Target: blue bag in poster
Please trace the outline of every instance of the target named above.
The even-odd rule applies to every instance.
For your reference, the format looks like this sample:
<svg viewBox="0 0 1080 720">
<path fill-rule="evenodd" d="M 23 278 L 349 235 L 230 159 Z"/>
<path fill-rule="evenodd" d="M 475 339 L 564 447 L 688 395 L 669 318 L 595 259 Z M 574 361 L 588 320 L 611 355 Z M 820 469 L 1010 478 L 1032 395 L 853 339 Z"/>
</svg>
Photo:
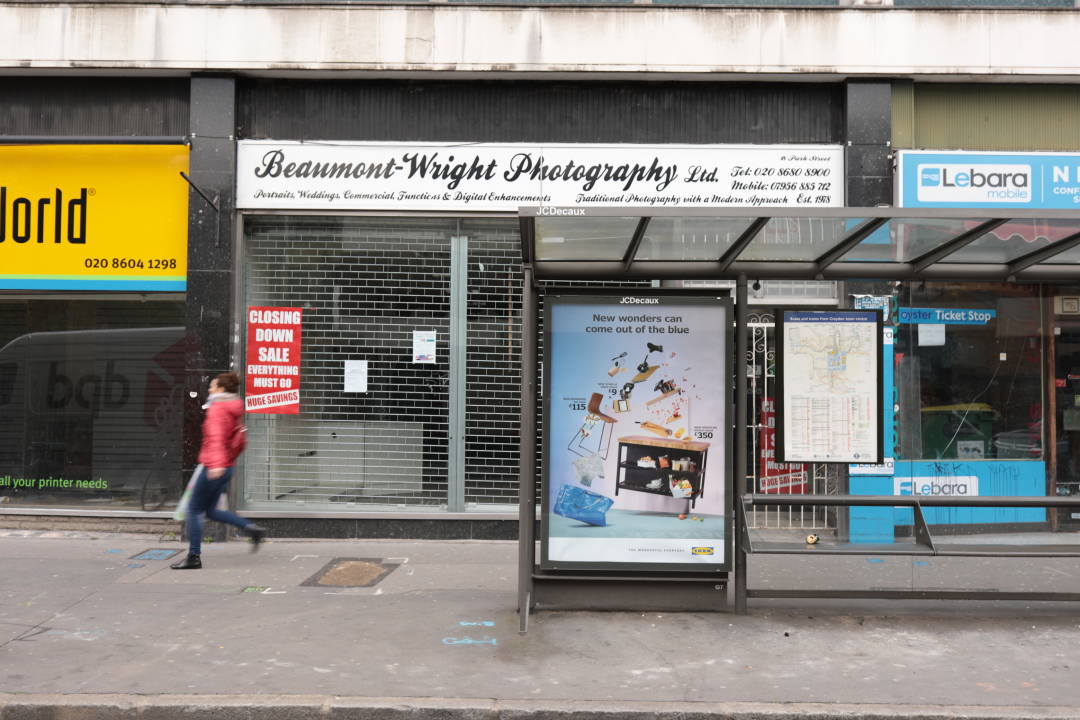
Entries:
<svg viewBox="0 0 1080 720">
<path fill-rule="evenodd" d="M 613 500 L 597 493 L 573 485 L 563 485 L 560 489 L 553 510 L 555 514 L 588 524 L 602 527 L 607 525 L 606 514 L 613 504 Z"/>
</svg>

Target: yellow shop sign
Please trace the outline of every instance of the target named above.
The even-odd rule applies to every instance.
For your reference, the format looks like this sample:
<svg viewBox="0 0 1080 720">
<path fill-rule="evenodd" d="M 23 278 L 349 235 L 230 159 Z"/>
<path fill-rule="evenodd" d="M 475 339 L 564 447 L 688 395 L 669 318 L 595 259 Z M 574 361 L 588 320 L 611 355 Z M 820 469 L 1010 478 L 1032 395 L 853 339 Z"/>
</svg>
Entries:
<svg viewBox="0 0 1080 720">
<path fill-rule="evenodd" d="M 188 171 L 189 148 L 181 145 L 33 145 L 25 146 L 0 146 L 0 289 L 54 290 L 59 289 L 156 291 L 185 291 L 186 284 L 188 208 L 188 185 L 179 173 Z"/>
</svg>

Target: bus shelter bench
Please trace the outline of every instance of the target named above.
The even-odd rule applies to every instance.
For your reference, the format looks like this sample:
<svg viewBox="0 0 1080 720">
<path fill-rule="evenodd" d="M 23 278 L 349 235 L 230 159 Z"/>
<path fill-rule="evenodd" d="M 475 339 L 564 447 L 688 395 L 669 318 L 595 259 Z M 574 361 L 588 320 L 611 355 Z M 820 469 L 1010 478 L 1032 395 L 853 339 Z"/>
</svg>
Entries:
<svg viewBox="0 0 1080 720">
<path fill-rule="evenodd" d="M 1080 508 L 1080 496 L 1029 496 L 951 497 L 850 495 L 788 495 L 748 493 L 737 506 L 740 530 L 740 549 L 747 554 L 884 555 L 999 557 L 1080 557 L 1080 544 L 968 544 L 936 541 L 922 511 L 925 507 Z M 758 507 L 825 506 L 846 507 L 868 506 L 911 507 L 913 511 L 913 537 L 909 540 L 899 540 L 892 543 L 819 542 L 815 543 L 779 542 L 756 540 L 751 537 L 746 516 L 747 506 Z"/>
</svg>

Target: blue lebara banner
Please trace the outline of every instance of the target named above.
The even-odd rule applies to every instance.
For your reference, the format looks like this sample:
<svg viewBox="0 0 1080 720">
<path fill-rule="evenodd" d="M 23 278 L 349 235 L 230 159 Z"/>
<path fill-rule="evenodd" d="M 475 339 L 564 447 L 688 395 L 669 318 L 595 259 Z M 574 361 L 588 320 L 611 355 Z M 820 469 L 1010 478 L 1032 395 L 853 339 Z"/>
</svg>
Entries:
<svg viewBox="0 0 1080 720">
<path fill-rule="evenodd" d="M 542 565 L 552 569 L 595 568 L 661 570 L 698 569 L 721 572 L 730 568 L 729 430 L 731 301 L 727 298 L 657 294 L 644 296 L 548 295 L 545 301 L 544 477 L 542 527 Z"/>
<path fill-rule="evenodd" d="M 1080 209 L 1080 153 L 992 153 L 900 151 L 898 164 L 897 206 L 911 208 L 1012 208 L 1035 209 Z"/>
</svg>

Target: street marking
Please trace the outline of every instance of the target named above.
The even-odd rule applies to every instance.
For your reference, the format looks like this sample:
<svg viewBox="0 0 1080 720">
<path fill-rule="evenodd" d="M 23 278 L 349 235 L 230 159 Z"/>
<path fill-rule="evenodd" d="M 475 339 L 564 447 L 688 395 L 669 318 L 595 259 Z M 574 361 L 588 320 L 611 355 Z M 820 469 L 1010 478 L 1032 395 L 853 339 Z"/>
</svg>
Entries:
<svg viewBox="0 0 1080 720">
<path fill-rule="evenodd" d="M 442 640 L 443 644 L 450 645 L 477 645 L 484 644 L 497 645 L 497 640 L 494 638 L 487 638 L 479 640 L 467 637 L 458 639 L 458 638 L 447 637 Z"/>
</svg>

